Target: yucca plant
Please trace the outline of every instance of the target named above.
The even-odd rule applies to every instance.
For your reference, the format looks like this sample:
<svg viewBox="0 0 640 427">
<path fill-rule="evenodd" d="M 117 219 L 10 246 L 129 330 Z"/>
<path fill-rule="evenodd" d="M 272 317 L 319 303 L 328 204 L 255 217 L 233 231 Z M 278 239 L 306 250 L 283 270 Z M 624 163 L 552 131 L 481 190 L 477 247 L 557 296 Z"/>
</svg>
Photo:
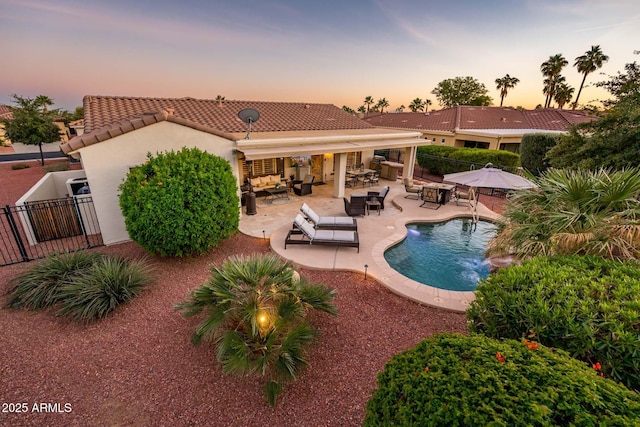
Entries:
<svg viewBox="0 0 640 427">
<path fill-rule="evenodd" d="M 150 268 L 146 262 L 141 260 L 133 261 L 117 257 L 102 257 L 81 274 L 76 276 L 71 280 L 66 281 L 59 287 L 59 298 L 61 302 L 61 307 L 57 314 L 69 317 L 82 322 L 91 322 L 105 317 L 119 305 L 128 301 L 138 295 L 151 280 Z"/>
<path fill-rule="evenodd" d="M 42 309 L 54 305 L 60 301 L 60 286 L 64 283 L 83 273 L 104 255 L 85 252 L 76 252 L 74 253 L 53 255 L 35 264 L 24 273 L 10 281 L 9 297 L 6 306 L 12 308 Z"/>
<path fill-rule="evenodd" d="M 305 319 L 309 310 L 313 308 L 336 316 L 336 309 L 332 302 L 336 292 L 322 285 L 310 284 L 295 271 L 290 262 L 283 263 L 277 256 L 230 257 L 220 268 L 212 268 L 212 274 L 208 282 L 191 292 L 188 300 L 176 306 L 187 318 L 205 312 L 206 318 L 196 329 L 191 340 L 196 345 L 203 340 L 212 342 L 225 373 L 242 374 L 259 374 L 267 379 L 264 391 L 270 405 L 274 406 L 284 383 L 295 380 L 303 367 L 307 365 L 305 348 L 318 333 Z"/>
<path fill-rule="evenodd" d="M 612 259 L 638 259 L 640 251 L 640 170 L 636 168 L 617 171 L 602 169 L 597 171 L 553 169 L 543 174 L 537 181 L 538 189 L 517 192 L 505 205 L 504 221 L 499 226 L 499 233 L 490 243 L 488 253 L 494 255 L 514 254 L 522 258 L 538 256 L 572 255 L 596 255 Z"/>
</svg>

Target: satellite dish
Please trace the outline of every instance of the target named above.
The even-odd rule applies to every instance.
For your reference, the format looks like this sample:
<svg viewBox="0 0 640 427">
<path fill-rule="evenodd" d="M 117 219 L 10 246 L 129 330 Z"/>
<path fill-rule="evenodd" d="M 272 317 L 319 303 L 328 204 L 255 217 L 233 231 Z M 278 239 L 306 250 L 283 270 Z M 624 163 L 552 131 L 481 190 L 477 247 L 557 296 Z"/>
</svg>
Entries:
<svg viewBox="0 0 640 427">
<path fill-rule="evenodd" d="M 249 139 L 249 137 L 251 130 L 251 125 L 259 120 L 260 114 L 257 110 L 253 109 L 243 109 L 238 113 L 238 117 L 244 122 L 248 124 L 248 130 L 245 139 Z"/>
</svg>

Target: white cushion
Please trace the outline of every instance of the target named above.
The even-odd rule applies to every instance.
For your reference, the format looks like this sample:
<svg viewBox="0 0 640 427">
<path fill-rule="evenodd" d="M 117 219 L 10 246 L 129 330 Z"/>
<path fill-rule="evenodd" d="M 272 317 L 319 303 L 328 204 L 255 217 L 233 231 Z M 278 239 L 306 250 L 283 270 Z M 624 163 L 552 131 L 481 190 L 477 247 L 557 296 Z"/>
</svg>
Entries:
<svg viewBox="0 0 640 427">
<path fill-rule="evenodd" d="M 390 187 L 386 186 L 380 191 L 379 196 L 381 197 L 385 197 L 389 189 L 389 188 Z"/>
<path fill-rule="evenodd" d="M 320 221 L 320 217 L 305 203 L 301 209 L 301 210 L 313 223 L 317 225 Z"/>
<path fill-rule="evenodd" d="M 256 187 L 259 186 L 260 186 L 261 182 L 260 178 L 252 178 L 250 181 L 252 186 Z"/>
<path fill-rule="evenodd" d="M 297 227 L 310 239 L 313 240 L 314 237 L 315 239 L 315 234 L 316 230 L 299 214 L 297 214 L 295 219 L 294 222 Z"/>
</svg>

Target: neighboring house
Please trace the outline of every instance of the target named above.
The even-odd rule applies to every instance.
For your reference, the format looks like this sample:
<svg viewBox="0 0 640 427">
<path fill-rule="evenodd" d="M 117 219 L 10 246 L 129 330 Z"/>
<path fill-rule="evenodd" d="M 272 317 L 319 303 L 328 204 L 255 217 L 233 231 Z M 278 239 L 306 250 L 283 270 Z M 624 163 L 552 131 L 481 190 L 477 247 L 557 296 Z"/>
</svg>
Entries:
<svg viewBox="0 0 640 427">
<path fill-rule="evenodd" d="M 187 147 L 196 147 L 228 160 L 240 186 L 251 176 L 278 174 L 285 178 L 294 175 L 301 179 L 308 173 L 316 176 L 316 182 L 333 182 L 333 195 L 341 198 L 344 194 L 345 175 L 348 166 L 368 165 L 375 149 L 403 149 L 407 160 L 406 173 L 412 174 L 415 161 L 416 147 L 425 143 L 419 132 L 382 129 L 373 126 L 333 105 L 277 102 L 223 101 L 182 98 L 177 99 L 88 96 L 83 99 L 84 115 L 84 133 L 61 145 L 62 151 L 81 160 L 91 192 L 104 242 L 108 244 L 129 240 L 119 206 L 118 187 L 123 181 L 130 168 L 143 163 L 148 152 L 155 153 Z M 238 118 L 238 112 L 248 108 L 256 109 L 261 117 L 253 124 L 249 135 L 247 124 Z M 292 167 L 291 157 L 310 155 L 311 166 L 306 169 Z"/>
<path fill-rule="evenodd" d="M 522 110 L 506 107 L 459 106 L 423 113 L 398 113 L 370 114 L 363 120 L 377 127 L 420 131 L 423 138 L 431 140 L 436 144 L 458 147 L 482 148 L 518 152 L 523 134 L 531 133 L 566 133 L 571 125 L 590 121 L 596 118 L 583 111 L 552 109 Z"/>
<path fill-rule="evenodd" d="M 0 105 L 0 118 L 10 119 L 12 116 L 11 108 L 8 106 L 4 105 Z M 5 136 L 4 125 L 0 124 L 0 145 L 7 146 L 11 145 L 11 141 L 6 138 Z"/>
</svg>

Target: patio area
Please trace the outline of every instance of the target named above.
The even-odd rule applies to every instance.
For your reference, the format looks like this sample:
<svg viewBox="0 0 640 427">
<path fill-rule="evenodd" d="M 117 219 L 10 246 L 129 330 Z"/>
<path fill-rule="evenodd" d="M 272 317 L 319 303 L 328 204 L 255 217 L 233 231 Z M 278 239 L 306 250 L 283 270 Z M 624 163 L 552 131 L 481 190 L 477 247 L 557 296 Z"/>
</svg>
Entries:
<svg viewBox="0 0 640 427">
<path fill-rule="evenodd" d="M 460 292 L 444 290 L 424 285 L 405 277 L 391 268 L 384 258 L 384 250 L 406 237 L 406 223 L 413 222 L 439 222 L 458 217 L 471 217 L 469 206 L 457 206 L 455 202 L 450 202 L 436 210 L 421 208 L 422 200 L 405 199 L 406 191 L 400 179 L 397 181 L 381 180 L 378 185 L 371 187 L 345 188 L 345 195 L 348 200 L 351 194 L 365 194 L 369 191 L 379 191 L 386 185 L 390 185 L 390 191 L 385 200 L 385 209 L 378 214 L 375 210 L 368 215 L 357 217 L 360 246 L 359 254 L 354 248 L 335 246 L 290 245 L 284 250 L 284 241 L 296 215 L 305 201 L 319 216 L 346 216 L 343 200 L 332 196 L 332 183 L 314 186 L 312 194 L 300 197 L 290 193 L 290 199 L 277 200 L 270 204 L 265 202 L 262 197 L 258 199 L 256 216 L 243 214 L 240 220 L 240 232 L 251 236 L 270 239 L 271 249 L 284 258 L 289 259 L 301 266 L 314 269 L 351 271 L 365 273 L 365 264 L 367 276 L 377 281 L 394 292 L 419 303 L 463 313 L 474 298 L 474 292 Z M 495 220 L 500 216 L 484 205 L 481 198 L 478 208 L 478 214 L 481 219 Z"/>
</svg>

